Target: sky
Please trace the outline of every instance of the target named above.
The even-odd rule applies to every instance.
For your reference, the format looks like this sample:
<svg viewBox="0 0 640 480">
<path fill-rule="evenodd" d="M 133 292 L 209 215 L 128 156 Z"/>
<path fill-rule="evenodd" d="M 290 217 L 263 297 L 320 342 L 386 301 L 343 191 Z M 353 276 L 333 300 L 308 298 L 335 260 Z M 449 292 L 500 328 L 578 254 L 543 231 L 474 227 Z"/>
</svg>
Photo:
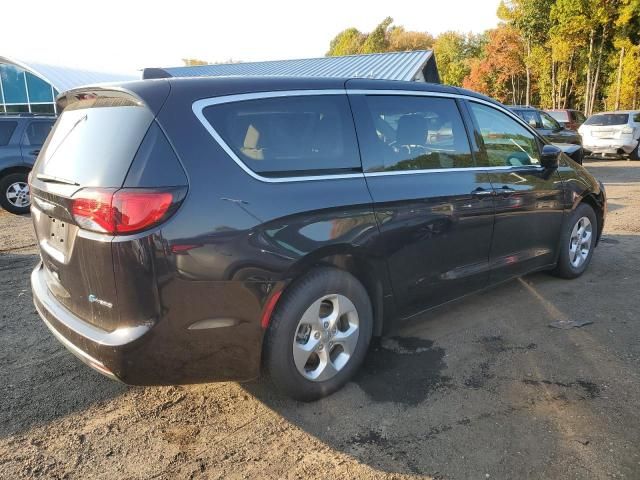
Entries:
<svg viewBox="0 0 640 480">
<path fill-rule="evenodd" d="M 323 56 L 328 49 L 330 40 L 338 33 L 348 27 L 355 27 L 364 32 L 369 32 L 387 16 L 392 16 L 395 25 L 402 25 L 408 30 L 427 31 L 435 35 L 444 31 L 480 32 L 497 24 L 496 10 L 500 0 L 369 0 L 365 2 L 342 0 L 299 1 L 291 0 L 240 0 L 214 1 L 180 0 L 176 1 L 108 0 L 103 2 L 67 0 L 23 0 L 3 2 L 2 15 L 6 20 L 0 29 L 0 56 L 102 71 L 132 73 L 145 67 L 162 67 L 182 65 L 181 58 L 197 58 L 211 62 L 271 60 Z"/>
</svg>

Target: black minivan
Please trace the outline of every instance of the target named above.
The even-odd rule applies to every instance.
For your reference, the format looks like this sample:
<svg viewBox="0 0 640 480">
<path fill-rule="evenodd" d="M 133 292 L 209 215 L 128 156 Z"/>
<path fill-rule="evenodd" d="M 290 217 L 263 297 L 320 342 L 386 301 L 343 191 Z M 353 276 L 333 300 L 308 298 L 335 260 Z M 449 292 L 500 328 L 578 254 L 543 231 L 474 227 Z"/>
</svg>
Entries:
<svg viewBox="0 0 640 480">
<path fill-rule="evenodd" d="M 501 104 L 472 92 L 449 86 L 361 79 L 273 78 L 172 78 L 69 90 L 57 98 L 61 115 L 41 151 L 31 176 L 32 214 L 42 259 L 31 278 L 36 308 L 54 335 L 78 357 L 104 374 L 130 384 L 146 385 L 253 379 L 263 370 L 277 387 L 296 399 L 311 400 L 330 394 L 346 383 L 362 363 L 372 336 L 380 336 L 405 319 L 473 291 L 534 271 L 547 270 L 563 278 L 575 278 L 585 271 L 602 232 L 606 210 L 604 186 Z"/>
</svg>

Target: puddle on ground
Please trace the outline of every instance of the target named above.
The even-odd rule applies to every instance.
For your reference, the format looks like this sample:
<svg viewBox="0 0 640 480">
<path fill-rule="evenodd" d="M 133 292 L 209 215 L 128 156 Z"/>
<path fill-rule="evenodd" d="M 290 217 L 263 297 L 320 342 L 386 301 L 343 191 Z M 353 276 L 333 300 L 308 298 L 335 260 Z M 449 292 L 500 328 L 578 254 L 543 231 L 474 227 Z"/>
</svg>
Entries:
<svg viewBox="0 0 640 480">
<path fill-rule="evenodd" d="M 450 378 L 441 374 L 446 367 L 444 360 L 445 350 L 439 347 L 434 347 L 432 341 L 413 337 L 388 337 L 380 340 L 372 345 L 362 366 L 354 380 L 366 393 L 373 400 L 379 402 L 395 402 L 410 405 L 417 405 L 426 399 L 429 393 L 437 389 L 450 386 Z"/>
</svg>

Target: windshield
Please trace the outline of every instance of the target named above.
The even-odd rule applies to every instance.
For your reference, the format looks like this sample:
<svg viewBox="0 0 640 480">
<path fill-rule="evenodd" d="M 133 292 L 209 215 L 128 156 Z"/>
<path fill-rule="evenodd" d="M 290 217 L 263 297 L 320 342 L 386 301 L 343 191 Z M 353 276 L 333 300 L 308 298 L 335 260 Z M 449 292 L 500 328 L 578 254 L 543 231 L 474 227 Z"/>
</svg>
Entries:
<svg viewBox="0 0 640 480">
<path fill-rule="evenodd" d="M 600 126 L 604 126 L 623 125 L 628 123 L 629 115 L 625 113 L 623 114 L 600 114 L 594 115 L 588 118 L 584 123 L 586 125 Z"/>
</svg>

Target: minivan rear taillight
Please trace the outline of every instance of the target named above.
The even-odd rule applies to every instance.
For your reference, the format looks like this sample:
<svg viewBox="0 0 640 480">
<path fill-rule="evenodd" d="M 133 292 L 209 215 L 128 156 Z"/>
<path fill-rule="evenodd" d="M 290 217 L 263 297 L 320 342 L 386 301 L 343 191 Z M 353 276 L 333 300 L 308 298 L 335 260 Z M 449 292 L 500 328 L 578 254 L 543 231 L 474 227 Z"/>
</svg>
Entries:
<svg viewBox="0 0 640 480">
<path fill-rule="evenodd" d="M 78 225 L 83 229 L 104 233 L 116 234 L 129 234 L 148 229 L 160 223 L 173 213 L 184 196 L 184 190 L 120 189 L 85 188 L 74 194 L 71 200 L 71 212 Z"/>
</svg>

